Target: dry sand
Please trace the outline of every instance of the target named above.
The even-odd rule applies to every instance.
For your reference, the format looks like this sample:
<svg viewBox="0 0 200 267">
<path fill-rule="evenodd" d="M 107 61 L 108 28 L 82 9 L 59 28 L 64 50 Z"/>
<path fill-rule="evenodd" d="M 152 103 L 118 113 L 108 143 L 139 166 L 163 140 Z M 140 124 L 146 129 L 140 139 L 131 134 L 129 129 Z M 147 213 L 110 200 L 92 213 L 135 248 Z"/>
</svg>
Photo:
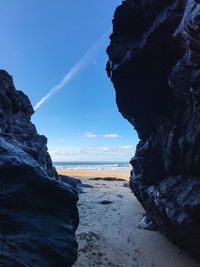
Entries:
<svg viewBox="0 0 200 267">
<path fill-rule="evenodd" d="M 122 178 L 128 180 L 130 175 L 130 170 L 126 169 L 128 170 L 119 169 L 121 170 L 113 170 L 109 169 L 111 170 L 57 170 L 59 174 L 76 177 L 112 177 Z"/>
<path fill-rule="evenodd" d="M 171 243 L 162 235 L 158 232 L 153 232 L 144 230 L 137 228 L 144 211 L 128 187 L 124 187 L 124 181 L 92 181 L 85 177 L 82 177 L 82 182 L 92 185 L 94 188 L 84 188 L 85 193 L 81 194 L 78 206 L 79 207 L 80 221 L 77 233 L 77 237 L 79 245 L 78 260 L 73 267 L 163 267 L 199 267 L 200 264 L 193 259 L 186 253 Z M 104 200 L 113 202 L 107 205 L 100 204 Z M 97 173 L 93 176 L 103 176 Z M 116 176 L 108 174 L 107 176 Z"/>
</svg>

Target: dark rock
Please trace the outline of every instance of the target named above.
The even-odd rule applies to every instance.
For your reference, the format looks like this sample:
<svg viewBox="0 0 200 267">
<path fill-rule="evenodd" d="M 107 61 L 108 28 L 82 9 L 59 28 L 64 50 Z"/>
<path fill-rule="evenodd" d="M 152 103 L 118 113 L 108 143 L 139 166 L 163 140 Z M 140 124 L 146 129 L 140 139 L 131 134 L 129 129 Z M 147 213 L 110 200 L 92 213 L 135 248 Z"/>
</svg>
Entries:
<svg viewBox="0 0 200 267">
<path fill-rule="evenodd" d="M 75 187 L 78 194 L 81 194 L 86 192 L 83 189 L 84 186 L 83 185 L 81 181 L 81 180 L 76 178 L 63 175 L 59 175 L 59 181 L 61 181 L 65 184 L 69 185 L 69 184 L 74 187 Z"/>
<path fill-rule="evenodd" d="M 104 200 L 98 203 L 100 203 L 100 204 L 104 205 L 108 205 L 113 203 L 113 201 Z"/>
<path fill-rule="evenodd" d="M 70 183 L 74 186 L 81 185 L 82 183 L 82 181 L 81 180 L 70 176 L 71 177 L 63 175 L 59 175 L 59 181 L 61 181 L 65 183 Z"/>
<path fill-rule="evenodd" d="M 59 180 L 63 182 L 64 183 L 70 184 L 76 188 L 78 194 L 87 193 L 82 189 L 85 188 L 94 188 L 93 186 L 88 184 L 82 183 L 82 181 L 81 180 L 76 178 L 63 175 L 59 175 Z"/>
<path fill-rule="evenodd" d="M 128 187 L 129 189 L 129 183 L 124 183 L 124 187 Z"/>
<path fill-rule="evenodd" d="M 3 267 L 13 266 L 18 267 L 40 267 L 71 266 L 75 261 L 77 257 L 77 245 L 75 237 L 75 233 L 78 223 L 78 213 L 76 205 L 78 199 L 76 189 L 75 182 L 67 178 L 64 183 L 60 181 L 47 150 L 47 141 L 46 137 L 39 135 L 30 120 L 33 113 L 33 109 L 27 96 L 20 91 L 16 91 L 11 77 L 4 71 L 0 71 L 0 189 L 0 260 L 0 266 Z"/>
<path fill-rule="evenodd" d="M 91 185 L 87 184 L 80 183 L 82 184 L 78 184 L 77 186 L 77 190 L 78 194 L 87 193 L 87 191 L 84 191 L 84 188 L 95 188 Z"/>
<path fill-rule="evenodd" d="M 80 183 L 80 187 L 85 188 L 94 188 L 94 186 L 87 184 L 83 183 L 85 184 L 82 183 L 81 185 Z"/>
<path fill-rule="evenodd" d="M 169 238 L 195 255 L 200 258 L 200 142 L 200 39 L 200 8 L 199 1 L 191 0 L 182 1 L 156 0 L 145 1 L 131 0 L 125 0 L 116 10 L 113 22 L 113 33 L 111 37 L 111 43 L 108 49 L 109 61 L 107 65 L 107 71 L 115 87 L 117 104 L 120 112 L 134 127 L 138 133 L 140 141 L 137 147 L 135 155 L 131 161 L 133 167 L 130 185 L 132 190 L 151 218 Z"/>
<path fill-rule="evenodd" d="M 112 177 L 93 177 L 95 178 L 91 178 L 88 180 L 92 180 L 101 181 L 99 180 L 106 181 L 127 181 L 125 179 Z"/>
<path fill-rule="evenodd" d="M 141 220 L 139 225 L 138 226 L 139 229 L 147 230 L 152 231 L 156 231 L 158 230 L 158 226 L 157 225 L 148 214 L 145 214 Z"/>
</svg>

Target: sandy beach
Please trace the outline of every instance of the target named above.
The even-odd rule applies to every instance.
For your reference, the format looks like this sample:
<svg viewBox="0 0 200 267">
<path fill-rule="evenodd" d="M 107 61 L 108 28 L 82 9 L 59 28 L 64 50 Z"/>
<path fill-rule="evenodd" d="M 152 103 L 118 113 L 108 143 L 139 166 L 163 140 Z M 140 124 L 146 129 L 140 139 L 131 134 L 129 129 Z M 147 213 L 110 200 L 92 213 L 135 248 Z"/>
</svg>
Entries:
<svg viewBox="0 0 200 267">
<path fill-rule="evenodd" d="M 83 183 L 89 184 L 92 188 L 84 188 L 84 193 L 80 195 L 80 199 L 78 205 L 80 217 L 80 222 L 77 233 L 77 239 L 79 244 L 78 255 L 78 260 L 74 265 L 74 267 L 163 267 L 199 267 L 200 264 L 193 259 L 186 253 L 170 242 L 160 233 L 139 229 L 138 226 L 144 213 L 143 209 L 128 187 L 123 184 L 127 185 L 127 181 L 120 181 L 90 180 L 92 175 L 95 177 L 100 177 L 107 176 L 112 177 L 119 176 L 111 170 L 105 173 L 101 171 L 97 172 L 77 172 L 77 174 L 86 174 L 90 177 L 81 177 Z M 124 178 L 127 174 L 125 174 L 119 178 Z M 76 172 L 67 172 L 68 175 Z"/>
<path fill-rule="evenodd" d="M 91 177 L 89 178 L 96 177 L 111 177 L 122 178 L 128 180 L 130 180 L 129 179 L 131 168 L 129 169 L 110 169 L 92 170 L 85 170 L 87 169 L 79 170 L 57 170 L 59 174 L 75 177 Z"/>
</svg>

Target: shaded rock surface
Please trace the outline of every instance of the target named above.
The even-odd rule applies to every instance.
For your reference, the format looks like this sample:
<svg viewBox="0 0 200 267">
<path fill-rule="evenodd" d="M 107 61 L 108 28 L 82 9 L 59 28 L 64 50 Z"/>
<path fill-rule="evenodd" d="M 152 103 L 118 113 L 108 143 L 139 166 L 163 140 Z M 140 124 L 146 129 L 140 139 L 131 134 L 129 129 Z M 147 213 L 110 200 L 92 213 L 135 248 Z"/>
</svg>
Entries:
<svg viewBox="0 0 200 267">
<path fill-rule="evenodd" d="M 64 183 L 59 177 L 53 165 L 47 150 L 47 141 L 46 137 L 38 134 L 35 127 L 31 122 L 31 116 L 34 112 L 28 97 L 22 92 L 15 89 L 12 78 L 7 72 L 0 70 L 0 189 L 0 267 L 40 267 L 71 266 L 75 261 L 77 257 L 77 244 L 75 238 L 75 233 L 78 223 L 76 181 L 66 178 Z"/>
<path fill-rule="evenodd" d="M 137 130 L 140 141 L 137 147 L 135 155 L 131 161 L 133 168 L 130 187 L 149 215 L 159 227 L 169 238 L 200 258 L 200 142 L 200 19 L 200 6 L 199 1 L 191 0 L 168 0 L 152 1 L 125 0 L 116 10 L 113 22 L 113 32 L 111 36 L 111 43 L 107 51 L 109 58 L 107 69 L 108 74 L 112 81 L 116 91 L 116 99 L 119 110 L 122 114 Z"/>
</svg>

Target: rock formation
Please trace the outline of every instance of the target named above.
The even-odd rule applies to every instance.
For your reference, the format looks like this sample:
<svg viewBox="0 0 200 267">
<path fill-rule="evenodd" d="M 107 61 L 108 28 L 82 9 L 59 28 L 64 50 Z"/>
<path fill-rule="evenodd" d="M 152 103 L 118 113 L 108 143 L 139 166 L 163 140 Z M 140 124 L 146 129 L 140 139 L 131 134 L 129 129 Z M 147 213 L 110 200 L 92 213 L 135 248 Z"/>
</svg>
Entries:
<svg viewBox="0 0 200 267">
<path fill-rule="evenodd" d="M 75 233 L 78 223 L 78 214 L 76 205 L 77 199 L 76 187 L 73 181 L 68 179 L 63 182 L 59 180 L 59 177 L 52 165 L 51 159 L 47 151 L 47 141 L 46 137 L 39 135 L 30 120 L 34 111 L 28 98 L 24 93 L 15 89 L 12 78 L 7 72 L 0 70 L 0 189 L 0 267 L 41 267 L 70 266 L 75 262 L 77 255 L 77 244 L 75 238 Z"/>
<path fill-rule="evenodd" d="M 137 147 L 135 155 L 131 161 L 133 168 L 130 183 L 132 190 L 151 218 L 169 238 L 196 256 L 200 257 L 200 131 L 200 1 L 190 0 L 125 0 L 116 10 L 113 22 L 113 32 L 110 38 L 111 43 L 107 50 L 109 61 L 107 65 L 107 71 L 112 81 L 116 91 L 116 99 L 119 110 L 122 114 L 134 127 L 138 133 L 140 141 Z"/>
</svg>

